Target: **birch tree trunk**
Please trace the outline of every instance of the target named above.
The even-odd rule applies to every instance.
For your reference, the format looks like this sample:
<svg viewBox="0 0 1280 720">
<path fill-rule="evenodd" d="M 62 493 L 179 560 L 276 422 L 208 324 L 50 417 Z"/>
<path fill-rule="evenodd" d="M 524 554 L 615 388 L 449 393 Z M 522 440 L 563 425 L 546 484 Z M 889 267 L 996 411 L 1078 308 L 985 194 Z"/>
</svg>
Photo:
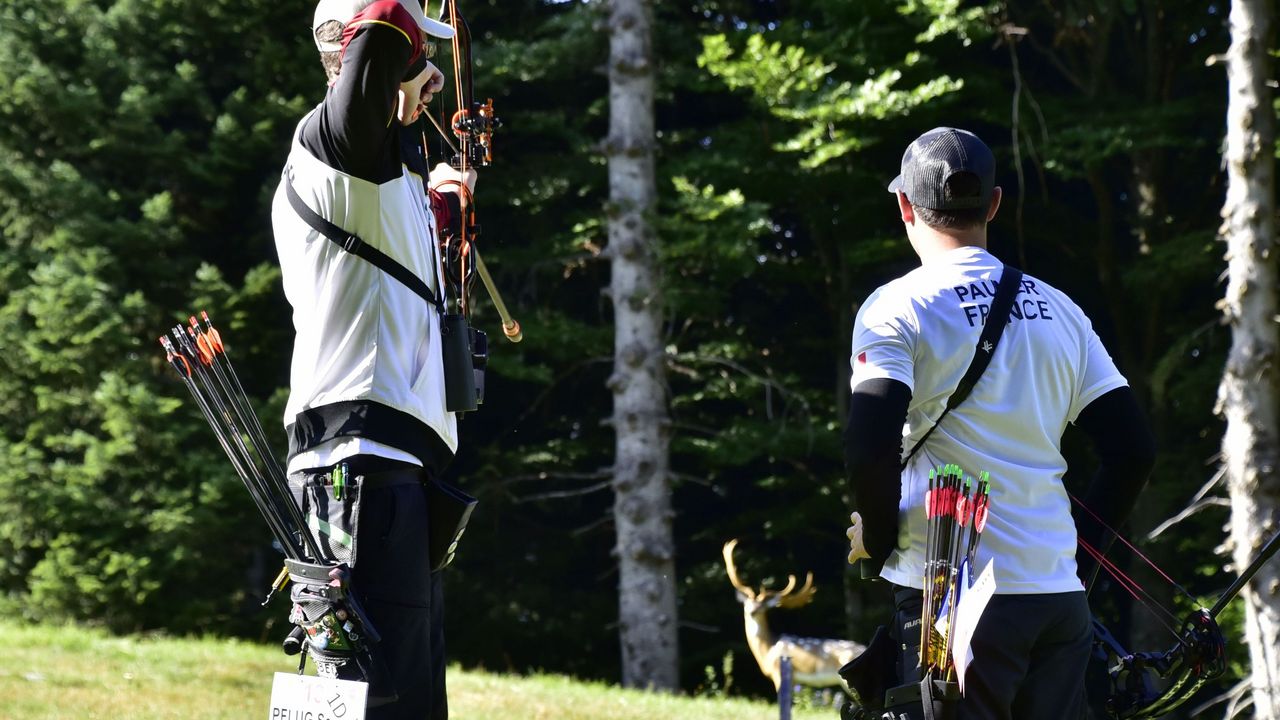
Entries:
<svg viewBox="0 0 1280 720">
<path fill-rule="evenodd" d="M 652 223 L 656 192 L 654 174 L 654 78 L 651 45 L 651 8 L 649 0 L 611 0 L 609 7 L 610 55 L 610 133 L 604 148 L 608 159 L 610 198 L 608 239 L 615 328 L 615 363 L 609 384 L 614 396 L 613 423 L 616 435 L 614 474 L 616 549 L 619 565 L 619 621 L 623 685 L 672 691 L 678 688 L 677 625 L 671 504 L 668 470 L 669 425 L 665 376 L 662 297 L 657 240 Z"/>
<path fill-rule="evenodd" d="M 1280 392 L 1278 344 L 1275 170 L 1275 111 L 1267 81 L 1273 78 L 1268 52 L 1274 38 L 1274 0 L 1236 0 L 1231 4 L 1230 23 L 1232 42 L 1227 57 L 1229 92 L 1226 157 L 1228 180 L 1221 232 L 1227 244 L 1228 284 L 1221 306 L 1232 331 L 1232 345 L 1218 395 L 1219 408 L 1227 422 L 1222 448 L 1232 506 L 1231 537 L 1235 568 L 1246 568 L 1265 538 L 1277 530 L 1280 489 L 1280 431 L 1277 427 Z M 1255 717 L 1261 720 L 1280 718 L 1280 614 L 1280 568 L 1269 562 L 1244 591 L 1246 636 L 1250 649 Z"/>
</svg>

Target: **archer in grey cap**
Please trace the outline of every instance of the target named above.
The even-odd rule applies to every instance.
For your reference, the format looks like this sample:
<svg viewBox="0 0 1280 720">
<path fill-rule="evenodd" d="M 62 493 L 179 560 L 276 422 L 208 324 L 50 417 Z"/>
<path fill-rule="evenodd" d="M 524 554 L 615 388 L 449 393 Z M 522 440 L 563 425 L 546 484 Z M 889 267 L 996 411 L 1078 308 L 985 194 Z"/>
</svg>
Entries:
<svg viewBox="0 0 1280 720">
<path fill-rule="evenodd" d="M 926 481 L 939 461 L 985 465 L 999 485 L 992 498 L 995 533 L 988 530 L 979 567 L 992 558 L 996 588 L 969 639 L 974 660 L 965 671 L 965 694 L 943 713 L 963 718 L 1086 720 L 1085 672 L 1091 653 L 1092 624 L 1083 587 L 1090 585 L 1098 562 L 1083 551 L 1110 536 L 1094 511 L 1122 521 L 1130 513 L 1155 460 L 1153 441 L 1136 397 L 1079 306 L 1064 293 L 1030 274 L 1019 272 L 988 251 L 988 231 L 1002 204 L 991 152 L 973 133 L 938 127 L 912 142 L 902 159 L 901 174 L 890 186 L 907 238 L 921 265 L 882 285 L 857 306 L 850 346 L 850 394 L 844 440 L 847 488 L 859 514 L 849 537 L 851 558 L 864 558 L 872 572 L 895 585 L 896 620 L 919 622 L 922 602 L 919 568 L 927 562 Z M 1071 423 L 1088 435 L 1101 461 L 1082 507 L 1092 508 L 1077 524 L 1071 503 L 1055 501 L 1067 463 L 1061 452 L 1062 432 Z M 908 635 L 889 649 L 889 664 L 916 666 L 920 654 Z M 1073 460 L 1069 472 L 1084 471 Z M 957 392 L 957 383 L 975 392 Z"/>
<path fill-rule="evenodd" d="M 955 128 L 939 127 L 926 132 L 910 144 L 903 155 L 900 174 L 887 186 L 890 192 L 902 191 L 913 206 L 937 210 L 961 210 L 989 207 L 994 187 L 994 157 L 986 144 L 971 132 Z"/>
</svg>

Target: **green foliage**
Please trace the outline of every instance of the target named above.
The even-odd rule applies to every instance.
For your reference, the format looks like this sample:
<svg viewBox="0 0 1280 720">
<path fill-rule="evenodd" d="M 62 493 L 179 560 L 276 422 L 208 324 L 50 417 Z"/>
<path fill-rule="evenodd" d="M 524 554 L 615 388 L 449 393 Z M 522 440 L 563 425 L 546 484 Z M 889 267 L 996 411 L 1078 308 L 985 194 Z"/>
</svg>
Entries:
<svg viewBox="0 0 1280 720">
<path fill-rule="evenodd" d="M 238 530 L 257 526 L 236 480 L 165 367 L 153 342 L 199 282 L 207 293 L 219 285 L 212 270 L 197 271 L 197 257 L 217 246 L 223 271 L 245 276 L 244 289 L 222 284 L 222 308 L 266 297 L 280 319 L 273 271 L 245 271 L 268 254 L 243 243 L 246 227 L 259 244 L 269 237 L 253 207 L 276 173 L 260 160 L 280 152 L 290 124 L 302 108 L 289 84 L 274 80 L 306 47 L 265 42 L 252 57 L 242 50 L 284 13 L 272 3 L 70 2 L 60 11 L 44 3 L 18 1 L 0 6 L 0 227 L 4 236 L 5 269 L 0 290 L 0 395 L 6 412 L 0 419 L 0 450 L 9 472 L 0 487 L 0 592 L 31 619 L 95 621 L 115 628 L 236 629 L 249 618 L 242 606 L 252 574 L 245 569 L 271 554 L 263 533 Z M 209 592 L 208 577 L 222 578 L 222 590 Z"/>
<path fill-rule="evenodd" d="M 704 680 L 694 691 L 694 696 L 720 699 L 729 697 L 733 688 L 734 666 L 734 655 L 733 651 L 727 651 L 724 655 L 718 668 L 712 665 L 705 665 L 704 670 Z"/>
<path fill-rule="evenodd" d="M 698 65 L 725 82 L 730 89 L 745 91 L 777 118 L 797 124 L 796 134 L 775 144 L 775 150 L 805 154 L 801 167 L 811 169 L 837 158 L 865 149 L 868 140 L 856 130 L 866 127 L 866 121 L 880 121 L 909 115 L 912 110 L 963 88 L 963 82 L 944 75 L 928 79 L 915 86 L 902 87 L 904 76 L 921 64 L 922 56 L 918 51 L 907 52 L 903 58 L 889 61 L 889 68 L 877 71 L 875 67 L 883 67 L 884 59 L 861 57 L 870 67 L 845 67 L 812 55 L 802 46 L 767 41 L 763 32 L 749 33 L 740 52 L 735 52 L 726 34 L 704 37 Z M 973 23 L 955 19 L 946 26 L 952 30 Z M 922 41 L 932 40 L 944 31 L 933 27 Z M 845 47 L 853 41 L 842 39 L 837 46 Z M 903 9 L 904 14 L 920 10 L 914 7 Z"/>
<path fill-rule="evenodd" d="M 950 36 L 956 38 L 966 47 L 970 47 L 974 42 L 987 39 L 994 34 L 992 19 L 997 17 L 1001 9 L 1001 3 L 995 2 L 984 5 L 965 7 L 966 3 L 959 0 L 908 0 L 898 9 L 903 15 L 923 17 L 928 23 L 927 27 L 917 38 L 917 42 L 924 43 Z"/>
</svg>

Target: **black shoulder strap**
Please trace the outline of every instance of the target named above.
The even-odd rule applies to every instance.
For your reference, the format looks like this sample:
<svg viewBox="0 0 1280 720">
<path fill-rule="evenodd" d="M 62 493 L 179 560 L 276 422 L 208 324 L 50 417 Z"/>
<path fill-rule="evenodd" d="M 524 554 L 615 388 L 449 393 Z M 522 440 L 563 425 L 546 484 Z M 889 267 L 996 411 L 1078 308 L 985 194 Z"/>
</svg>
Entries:
<svg viewBox="0 0 1280 720">
<path fill-rule="evenodd" d="M 901 464 L 902 469 L 923 445 L 945 416 L 967 398 L 987 367 L 999 343 L 1008 321 L 1012 305 L 1023 276 L 1022 271 L 1006 264 L 995 293 L 990 310 L 977 343 L 972 361 L 955 389 L 948 399 L 944 410 L 933 425 L 915 445 Z"/>
<path fill-rule="evenodd" d="M 297 193 L 287 175 L 283 177 L 288 199 L 295 212 L 312 228 L 344 250 L 365 260 L 397 280 L 423 299 L 437 308 L 440 312 L 444 311 L 443 303 L 422 280 L 403 265 L 376 248 L 365 243 L 357 236 L 343 230 L 308 207 Z"/>
</svg>

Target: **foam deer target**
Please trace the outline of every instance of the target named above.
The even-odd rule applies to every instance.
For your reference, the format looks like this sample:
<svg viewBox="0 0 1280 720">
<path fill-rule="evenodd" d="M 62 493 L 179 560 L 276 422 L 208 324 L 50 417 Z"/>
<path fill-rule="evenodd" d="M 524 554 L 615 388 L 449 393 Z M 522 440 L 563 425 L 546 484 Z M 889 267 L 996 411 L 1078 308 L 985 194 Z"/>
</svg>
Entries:
<svg viewBox="0 0 1280 720">
<path fill-rule="evenodd" d="M 770 590 L 763 586 L 757 590 L 747 585 L 739 578 L 733 559 L 733 553 L 738 541 L 733 539 L 723 545 L 723 555 L 729 580 L 737 591 L 739 602 L 743 605 L 745 633 L 748 645 L 762 672 L 780 689 L 782 657 L 790 657 L 795 684 L 811 687 L 844 687 L 837 670 L 862 653 L 866 646 L 847 640 L 801 637 L 785 634 L 777 635 L 768 627 L 767 612 L 775 608 L 798 608 L 811 602 L 816 591 L 812 573 L 808 573 L 804 585 L 798 589 L 796 575 L 790 575 L 787 585 L 781 590 Z"/>
</svg>

